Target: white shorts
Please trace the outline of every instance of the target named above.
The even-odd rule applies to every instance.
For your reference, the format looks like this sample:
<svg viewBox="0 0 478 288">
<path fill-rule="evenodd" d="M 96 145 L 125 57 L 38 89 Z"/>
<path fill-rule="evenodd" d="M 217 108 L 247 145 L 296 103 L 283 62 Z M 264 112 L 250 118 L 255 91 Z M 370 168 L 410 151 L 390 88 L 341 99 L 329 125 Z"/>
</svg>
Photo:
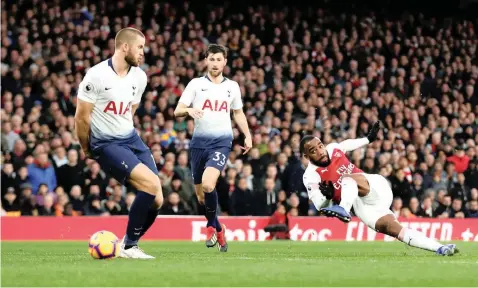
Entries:
<svg viewBox="0 0 478 288">
<path fill-rule="evenodd" d="M 376 174 L 368 174 L 364 173 L 363 175 L 367 178 L 370 187 L 370 191 L 368 195 L 364 197 L 358 197 L 353 204 L 354 211 L 357 217 L 369 227 L 374 230 L 376 222 L 382 217 L 389 214 L 394 215 L 390 209 L 393 199 L 393 194 L 390 186 L 387 180 L 383 176 Z"/>
</svg>

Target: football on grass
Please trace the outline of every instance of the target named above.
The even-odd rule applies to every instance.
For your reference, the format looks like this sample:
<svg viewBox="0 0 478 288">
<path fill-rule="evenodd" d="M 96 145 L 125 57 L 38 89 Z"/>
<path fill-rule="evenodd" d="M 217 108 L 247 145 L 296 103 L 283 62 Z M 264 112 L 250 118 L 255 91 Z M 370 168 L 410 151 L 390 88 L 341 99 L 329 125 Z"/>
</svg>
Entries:
<svg viewBox="0 0 478 288">
<path fill-rule="evenodd" d="M 92 235 L 89 241 L 88 251 L 91 256 L 95 259 L 112 259 L 118 256 L 120 249 L 120 244 L 118 239 L 114 233 L 108 231 L 102 230 L 104 231 L 99 231 Z"/>
</svg>

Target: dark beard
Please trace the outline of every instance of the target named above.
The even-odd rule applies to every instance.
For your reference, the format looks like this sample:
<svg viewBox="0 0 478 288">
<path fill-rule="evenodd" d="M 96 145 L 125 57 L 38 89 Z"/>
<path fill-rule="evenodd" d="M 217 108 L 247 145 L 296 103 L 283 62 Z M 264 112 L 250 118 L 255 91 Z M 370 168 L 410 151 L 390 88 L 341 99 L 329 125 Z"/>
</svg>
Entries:
<svg viewBox="0 0 478 288">
<path fill-rule="evenodd" d="M 138 66 L 138 65 L 137 61 L 136 63 L 133 56 L 131 55 L 126 55 L 124 59 L 127 63 L 128 65 L 136 67 Z"/>
<path fill-rule="evenodd" d="M 317 161 L 310 159 L 309 159 L 311 163 L 319 167 L 323 167 L 324 168 L 330 165 L 330 161 L 331 162 L 329 157 L 328 156 L 326 161 Z"/>
<path fill-rule="evenodd" d="M 211 71 L 213 70 L 209 71 L 210 75 L 214 77 L 219 77 L 217 76 L 221 75 L 222 72 L 218 71 Z"/>
</svg>

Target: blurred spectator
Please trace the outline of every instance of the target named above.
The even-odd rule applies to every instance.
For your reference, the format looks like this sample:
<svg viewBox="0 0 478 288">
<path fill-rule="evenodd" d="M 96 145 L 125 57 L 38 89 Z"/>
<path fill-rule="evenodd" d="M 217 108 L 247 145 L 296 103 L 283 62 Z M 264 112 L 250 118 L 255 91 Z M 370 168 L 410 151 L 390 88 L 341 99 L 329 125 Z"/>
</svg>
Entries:
<svg viewBox="0 0 478 288">
<path fill-rule="evenodd" d="M 74 149 L 69 150 L 67 155 L 68 161 L 66 164 L 58 168 L 58 182 L 66 191 L 70 191 L 74 185 L 79 185 L 81 188 L 85 183 L 83 168 L 78 160 L 78 152 Z"/>
<path fill-rule="evenodd" d="M 439 205 L 435 211 L 435 215 L 439 218 L 449 218 L 451 213 L 452 213 L 452 207 L 451 209 L 452 200 L 451 196 L 445 195 L 440 202 Z"/>
<path fill-rule="evenodd" d="M 244 216 L 253 215 L 254 213 L 252 204 L 254 203 L 252 194 L 251 190 L 247 186 L 247 179 L 243 177 L 239 179 L 237 186 L 230 196 L 229 201 L 229 211 L 231 216 Z"/>
<path fill-rule="evenodd" d="M 109 198 L 101 201 L 101 209 L 109 213 L 109 215 L 121 215 L 122 213 L 122 209 L 119 203 L 115 201 L 115 200 L 114 196 L 110 196 Z"/>
<path fill-rule="evenodd" d="M 35 157 L 34 163 L 28 165 L 28 180 L 30 184 L 31 182 L 33 192 L 35 195 L 38 191 L 40 184 L 45 183 L 48 188 L 51 191 L 56 188 L 57 184 L 56 174 L 54 169 L 48 159 L 48 156 L 46 152 L 39 152 Z"/>
<path fill-rule="evenodd" d="M 21 193 L 19 199 L 21 215 L 26 216 L 34 216 L 38 215 L 37 207 L 36 202 L 36 198 L 33 194 L 31 185 L 29 183 L 25 183 L 20 186 Z"/>
<path fill-rule="evenodd" d="M 52 195 L 48 194 L 46 195 L 45 195 L 42 202 L 44 202 L 39 206 L 38 210 L 38 214 L 41 216 L 56 216 L 56 208 L 54 205 L 54 199 Z"/>
<path fill-rule="evenodd" d="M 400 216 L 401 210 L 403 207 L 402 199 L 398 197 L 395 197 L 393 200 L 391 209 L 395 216 L 398 217 Z"/>
<path fill-rule="evenodd" d="M 469 163 L 470 159 L 465 153 L 466 145 L 462 144 L 456 147 L 456 153 L 452 156 L 448 157 L 447 160 L 448 161 L 455 164 L 455 168 L 457 173 L 463 173 L 467 170 Z"/>
<path fill-rule="evenodd" d="M 431 218 L 435 216 L 433 211 L 432 200 L 433 202 L 432 198 L 428 197 L 427 197 L 425 198 L 424 198 L 423 202 L 421 205 L 420 213 L 417 215 L 421 217 Z"/>
<path fill-rule="evenodd" d="M 458 198 L 452 200 L 452 207 L 449 216 L 451 218 L 464 218 L 468 216 L 468 213 L 463 205 L 463 203 L 462 199 Z"/>
<path fill-rule="evenodd" d="M 275 184 L 273 179 L 267 178 L 264 182 L 264 190 L 260 191 L 256 191 L 254 194 L 255 210 L 255 215 L 268 216 L 272 215 L 275 210 L 277 206 L 277 196 L 274 187 Z"/>
<path fill-rule="evenodd" d="M 463 173 L 461 173 L 457 175 L 457 181 L 452 184 L 452 188 L 450 192 L 450 196 L 451 195 L 453 199 L 459 198 L 463 201 L 467 201 L 471 194 L 471 190 L 470 189 L 465 183 L 465 177 Z"/>
<path fill-rule="evenodd" d="M 12 130 L 12 126 L 10 122 L 6 121 L 5 121 L 3 122 L 2 123 L 2 135 L 1 133 L 2 141 L 2 150 L 6 151 L 9 153 L 13 151 L 15 142 L 20 139 L 20 137 L 16 132 Z"/>
<path fill-rule="evenodd" d="M 283 225 L 287 225 L 287 220 L 286 209 L 284 205 L 278 203 L 276 211 L 273 214 L 268 224 L 269 225 L 278 225 L 282 224 Z M 272 240 L 277 239 L 289 239 L 289 233 L 287 232 L 271 232 L 268 238 L 268 239 Z"/>
<path fill-rule="evenodd" d="M 471 218 L 478 218 L 478 200 L 472 200 L 471 202 L 470 200 L 469 211 L 469 215 L 467 215 Z"/>
<path fill-rule="evenodd" d="M 15 189 L 13 187 L 9 187 L 7 190 L 5 195 L 2 200 L 2 205 L 3 209 L 7 212 L 7 215 L 13 215 L 20 214 L 20 207 L 19 202 L 15 193 Z"/>
<path fill-rule="evenodd" d="M 76 213 L 80 215 L 84 214 L 84 195 L 82 195 L 81 187 L 78 185 L 76 185 L 71 188 L 70 193 L 70 203 L 72 204 L 72 208 Z"/>
<path fill-rule="evenodd" d="M 168 195 L 166 203 L 165 203 L 161 209 L 161 214 L 166 215 L 189 215 L 190 213 L 189 208 L 181 199 L 178 193 L 174 192 L 173 192 Z"/>
<path fill-rule="evenodd" d="M 409 202 L 409 209 L 412 214 L 416 216 L 421 216 L 420 204 L 419 203 L 418 199 L 416 197 L 412 197 Z"/>
<path fill-rule="evenodd" d="M 100 197 L 95 195 L 95 196 L 90 197 L 87 202 L 85 209 L 85 215 L 92 216 L 98 216 L 102 214 L 107 211 L 102 206 Z"/>
</svg>

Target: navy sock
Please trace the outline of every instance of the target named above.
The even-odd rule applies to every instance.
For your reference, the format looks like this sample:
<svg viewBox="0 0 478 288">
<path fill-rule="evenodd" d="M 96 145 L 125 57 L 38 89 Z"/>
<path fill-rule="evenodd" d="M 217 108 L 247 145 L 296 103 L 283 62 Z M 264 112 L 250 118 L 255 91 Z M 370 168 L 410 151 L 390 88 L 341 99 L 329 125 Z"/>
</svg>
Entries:
<svg viewBox="0 0 478 288">
<path fill-rule="evenodd" d="M 207 224 L 206 227 L 213 226 L 211 227 L 217 228 L 216 223 L 217 225 L 217 210 L 216 212 L 218 200 L 216 189 L 209 193 L 204 193 L 205 195 L 205 215 L 207 220 Z"/>
<path fill-rule="evenodd" d="M 143 230 L 146 219 L 150 208 L 154 202 L 156 196 L 145 192 L 139 191 L 138 192 L 135 199 L 130 209 L 125 241 L 125 247 L 126 249 L 137 244 Z"/>
<path fill-rule="evenodd" d="M 157 217 L 159 210 L 159 209 L 154 208 L 150 208 L 147 215 L 145 222 L 143 226 L 143 230 L 141 231 L 140 238 L 143 236 L 154 223 Z"/>
<path fill-rule="evenodd" d="M 216 230 L 217 232 L 221 232 L 222 231 L 222 227 L 219 222 L 218 219 L 217 214 L 215 218 L 216 220 Z"/>
</svg>

